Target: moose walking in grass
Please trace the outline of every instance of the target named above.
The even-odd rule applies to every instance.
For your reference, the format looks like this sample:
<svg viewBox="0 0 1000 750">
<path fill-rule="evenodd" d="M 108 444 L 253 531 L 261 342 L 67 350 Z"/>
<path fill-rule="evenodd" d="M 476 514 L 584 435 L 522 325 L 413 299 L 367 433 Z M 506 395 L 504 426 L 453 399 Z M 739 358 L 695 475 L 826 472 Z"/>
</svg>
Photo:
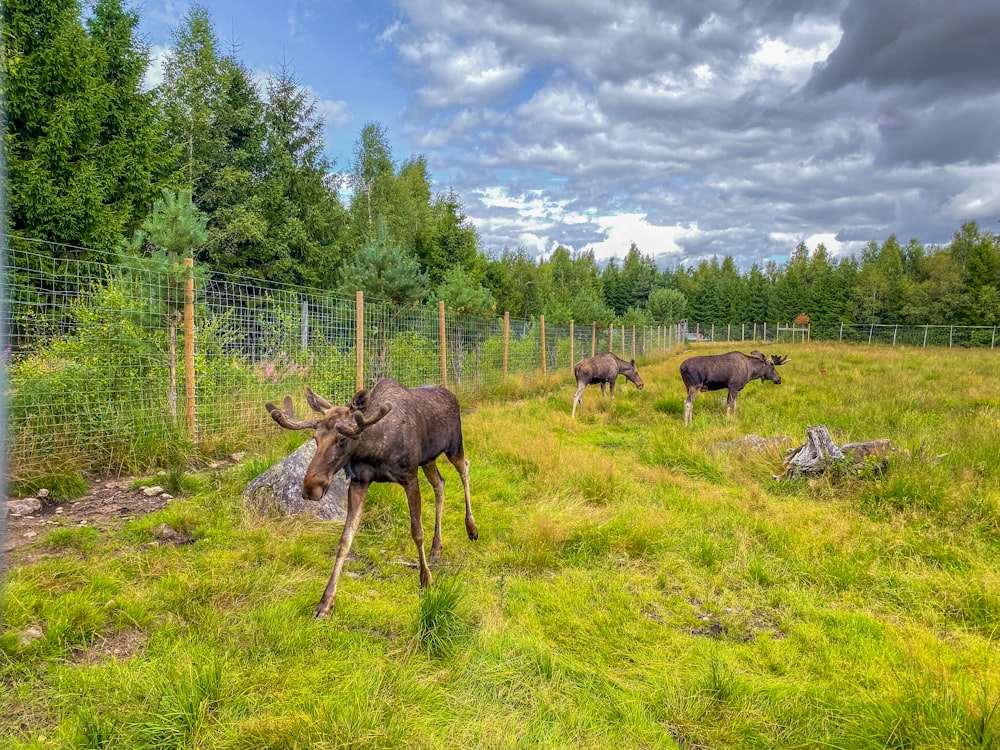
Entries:
<svg viewBox="0 0 1000 750">
<path fill-rule="evenodd" d="M 719 355 L 704 355 L 691 357 L 680 364 L 680 373 L 687 391 L 684 407 L 685 426 L 691 423 L 694 400 L 699 392 L 728 389 L 727 413 L 730 418 L 734 416 L 738 393 L 753 379 L 768 380 L 780 386 L 781 378 L 774 368 L 788 361 L 788 357 L 776 355 L 769 358 L 759 351 L 754 350 L 748 355 L 735 351 Z"/>
<path fill-rule="evenodd" d="M 577 387 L 573 402 L 572 416 L 575 420 L 576 406 L 582 402 L 582 395 L 586 386 L 592 384 L 600 384 L 602 397 L 605 393 L 605 386 L 609 386 L 611 399 L 613 400 L 618 376 L 623 376 L 641 390 L 643 386 L 643 382 L 635 365 L 635 359 L 627 362 L 611 352 L 605 352 L 590 358 L 583 359 L 574 366 L 574 371 Z"/>
<path fill-rule="evenodd" d="M 304 420 L 295 418 L 290 397 L 286 396 L 282 408 L 270 403 L 265 404 L 267 411 L 280 426 L 290 430 L 313 429 L 317 449 L 304 477 L 303 498 L 317 502 L 324 496 L 335 474 L 343 468 L 350 482 L 347 499 L 347 516 L 337 551 L 334 568 L 325 591 L 314 612 L 314 618 L 326 615 L 334 605 L 338 581 L 358 527 L 370 484 L 375 481 L 399 483 L 405 489 L 409 510 L 411 535 L 417 550 L 421 589 L 433 581 L 424 550 L 420 491 L 417 470 L 421 469 L 433 488 L 435 497 L 435 521 L 429 562 L 436 563 L 441 551 L 441 521 L 444 496 L 444 480 L 436 466 L 436 459 L 443 454 L 459 473 L 464 489 L 466 530 L 470 540 L 478 540 L 478 529 L 471 512 L 469 464 L 464 451 L 459 404 L 454 394 L 440 386 L 405 387 L 392 379 L 381 379 L 373 388 L 360 390 L 347 406 L 335 406 L 306 388 L 306 401 L 321 417 Z"/>
</svg>

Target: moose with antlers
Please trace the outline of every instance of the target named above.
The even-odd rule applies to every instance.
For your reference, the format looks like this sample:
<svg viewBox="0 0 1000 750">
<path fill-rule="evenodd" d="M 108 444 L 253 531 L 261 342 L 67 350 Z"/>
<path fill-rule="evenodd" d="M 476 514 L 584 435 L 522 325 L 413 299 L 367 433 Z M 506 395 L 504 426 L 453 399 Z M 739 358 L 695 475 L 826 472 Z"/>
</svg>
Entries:
<svg viewBox="0 0 1000 750">
<path fill-rule="evenodd" d="M 788 361 L 788 357 L 776 355 L 769 358 L 759 351 L 754 350 L 748 355 L 735 351 L 719 355 L 704 355 L 691 357 L 680 364 L 680 373 L 687 392 L 684 408 L 685 425 L 689 425 L 692 419 L 693 403 L 699 392 L 728 389 L 727 413 L 730 418 L 735 414 L 736 400 L 739 393 L 750 381 L 758 378 L 762 381 L 768 380 L 780 386 L 782 380 L 775 368 Z"/>
<path fill-rule="evenodd" d="M 374 482 L 396 482 L 404 488 L 409 508 L 411 534 L 417 550 L 421 589 L 433 581 L 424 550 L 420 490 L 417 471 L 418 466 L 433 487 L 435 498 L 435 522 L 429 561 L 436 562 L 441 552 L 441 520 L 444 496 L 444 482 L 435 461 L 443 453 L 456 469 L 463 483 L 466 510 L 465 525 L 470 540 L 478 540 L 478 530 L 471 511 L 469 465 L 464 452 L 459 404 L 454 394 L 441 386 L 408 388 L 389 378 L 380 380 L 372 389 L 362 389 L 346 406 L 334 406 L 305 387 L 306 402 L 321 417 L 303 420 L 294 418 L 291 397 L 285 396 L 283 409 L 267 402 L 266 409 L 279 425 L 290 430 L 313 429 L 317 449 L 304 477 L 303 498 L 318 502 L 327 490 L 335 473 L 343 468 L 349 481 L 346 518 L 331 577 L 313 616 L 317 618 L 326 615 L 334 605 L 338 580 L 358 527 L 370 484 Z"/>
</svg>

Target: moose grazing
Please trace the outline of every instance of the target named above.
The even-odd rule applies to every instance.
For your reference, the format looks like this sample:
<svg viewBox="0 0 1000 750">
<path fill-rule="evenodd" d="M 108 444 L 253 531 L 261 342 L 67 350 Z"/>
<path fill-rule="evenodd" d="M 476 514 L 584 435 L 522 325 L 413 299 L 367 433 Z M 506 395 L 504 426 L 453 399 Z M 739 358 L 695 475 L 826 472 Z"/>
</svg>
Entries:
<svg viewBox="0 0 1000 750">
<path fill-rule="evenodd" d="M 737 395 L 750 381 L 758 378 L 762 381 L 766 379 L 776 384 L 781 385 L 781 378 L 774 368 L 788 361 L 787 357 L 776 355 L 769 358 L 759 351 L 754 350 L 748 355 L 735 351 L 724 354 L 695 356 L 683 361 L 680 366 L 680 373 L 687 390 L 687 396 L 684 407 L 684 415 L 685 425 L 690 425 L 692 417 L 693 403 L 699 392 L 728 389 L 727 414 L 731 418 L 735 413 Z"/>
<path fill-rule="evenodd" d="M 582 360 L 574 366 L 574 371 L 577 387 L 573 402 L 572 415 L 574 419 L 577 405 L 581 403 L 584 389 L 587 385 L 600 383 L 602 396 L 605 394 L 605 385 L 609 384 L 611 400 L 613 399 L 618 376 L 622 375 L 639 389 L 643 389 L 643 382 L 635 365 L 634 359 L 628 362 L 621 359 L 609 351 Z"/>
<path fill-rule="evenodd" d="M 478 530 L 471 511 L 469 465 L 464 452 L 459 404 L 454 394 L 439 385 L 408 388 L 391 379 L 381 379 L 373 388 L 360 390 L 347 406 L 334 406 L 305 387 L 307 404 L 322 417 L 298 421 L 294 416 L 291 397 L 285 396 L 283 410 L 268 402 L 265 408 L 279 425 L 290 430 L 313 429 L 317 449 L 304 477 L 303 498 L 317 502 L 324 496 L 336 472 L 343 468 L 348 479 L 347 515 L 337 551 L 333 572 L 314 614 L 316 618 L 326 615 L 334 605 L 338 580 L 358 526 L 371 482 L 393 482 L 403 486 L 409 507 L 411 536 L 417 548 L 421 589 L 433 581 L 425 555 L 421 514 L 421 496 L 417 471 L 419 466 L 433 488 L 435 497 L 435 521 L 430 560 L 436 563 L 441 551 L 441 520 L 444 496 L 444 480 L 435 463 L 442 453 L 456 467 L 463 484 L 466 510 L 465 525 L 470 540 L 478 540 Z"/>
</svg>

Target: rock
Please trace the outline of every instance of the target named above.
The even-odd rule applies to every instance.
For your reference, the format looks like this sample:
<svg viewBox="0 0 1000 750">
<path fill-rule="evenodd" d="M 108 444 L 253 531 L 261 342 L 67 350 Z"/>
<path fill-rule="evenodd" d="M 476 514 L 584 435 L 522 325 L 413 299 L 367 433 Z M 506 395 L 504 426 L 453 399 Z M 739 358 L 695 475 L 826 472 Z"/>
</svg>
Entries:
<svg viewBox="0 0 1000 750">
<path fill-rule="evenodd" d="M 49 497 L 50 493 L 48 489 L 42 488 L 36 493 L 38 498 L 43 500 Z"/>
<path fill-rule="evenodd" d="M 164 492 L 163 488 L 159 486 L 153 485 L 155 486 L 150 486 L 143 489 L 143 494 L 148 497 L 153 497 L 159 495 Z"/>
<path fill-rule="evenodd" d="M 238 464 L 242 462 L 245 456 L 245 452 L 234 452 L 230 457 L 233 462 Z"/>
<path fill-rule="evenodd" d="M 18 637 L 18 641 L 21 646 L 26 646 L 34 641 L 43 638 L 43 633 L 38 627 L 29 627 L 22 632 Z"/>
<path fill-rule="evenodd" d="M 311 514 L 322 520 L 343 521 L 346 517 L 346 500 L 349 483 L 343 472 L 337 473 L 324 497 L 317 504 L 302 498 L 302 487 L 306 470 L 315 453 L 316 445 L 315 440 L 308 440 L 299 449 L 252 480 L 244 491 L 243 498 L 247 507 L 258 513 L 266 515 L 284 515 Z"/>
<path fill-rule="evenodd" d="M 22 516 L 30 515 L 38 511 L 42 508 L 42 504 L 41 500 L 35 497 L 17 499 L 8 499 L 6 502 L 6 511 L 7 515 Z"/>
<path fill-rule="evenodd" d="M 162 539 L 169 539 L 177 535 L 177 531 L 167 524 L 166 523 L 162 523 L 153 530 L 153 534 Z"/>
</svg>

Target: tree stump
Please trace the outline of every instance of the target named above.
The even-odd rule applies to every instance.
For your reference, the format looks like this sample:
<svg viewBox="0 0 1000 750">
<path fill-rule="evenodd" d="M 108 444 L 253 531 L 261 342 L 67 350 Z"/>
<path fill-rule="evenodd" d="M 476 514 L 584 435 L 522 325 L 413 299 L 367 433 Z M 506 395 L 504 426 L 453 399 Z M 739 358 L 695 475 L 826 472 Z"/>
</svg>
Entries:
<svg viewBox="0 0 1000 750">
<path fill-rule="evenodd" d="M 789 450 L 786 454 L 783 473 L 774 477 L 778 479 L 794 477 L 801 474 L 812 475 L 823 474 L 833 463 L 847 459 L 853 464 L 859 466 L 863 465 L 871 458 L 881 459 L 881 469 L 887 468 L 888 455 L 892 450 L 891 442 L 887 439 L 880 439 L 847 444 L 838 447 L 832 439 L 826 425 L 807 426 L 807 442 L 798 448 Z"/>
</svg>

